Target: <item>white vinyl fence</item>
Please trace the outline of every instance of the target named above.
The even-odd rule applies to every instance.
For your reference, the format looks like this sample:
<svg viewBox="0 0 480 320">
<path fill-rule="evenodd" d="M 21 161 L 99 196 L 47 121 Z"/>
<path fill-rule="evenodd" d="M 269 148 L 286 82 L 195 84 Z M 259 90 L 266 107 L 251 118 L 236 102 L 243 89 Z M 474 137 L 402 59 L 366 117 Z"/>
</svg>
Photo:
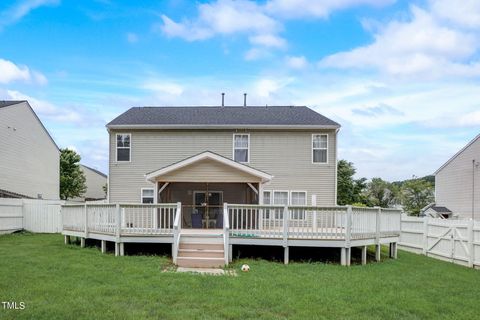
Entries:
<svg viewBox="0 0 480 320">
<path fill-rule="evenodd" d="M 62 231 L 61 210 L 61 206 L 65 201 L 27 199 L 12 199 L 0 198 L 0 234 L 5 233 L 10 233 L 22 229 L 33 232 L 44 233 L 57 233 Z"/>
<path fill-rule="evenodd" d="M 435 258 L 448 261 L 470 267 L 480 267 L 480 221 L 466 220 L 435 219 L 427 217 L 421 218 L 402 215 L 401 222 L 401 231 L 399 248 L 409 251 L 426 255 Z"/>
</svg>

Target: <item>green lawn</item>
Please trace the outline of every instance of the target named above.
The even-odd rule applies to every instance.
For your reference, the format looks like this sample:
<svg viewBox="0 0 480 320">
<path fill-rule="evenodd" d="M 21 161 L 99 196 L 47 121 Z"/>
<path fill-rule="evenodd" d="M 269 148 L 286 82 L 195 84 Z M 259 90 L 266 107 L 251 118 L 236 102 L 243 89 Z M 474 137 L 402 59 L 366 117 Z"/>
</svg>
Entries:
<svg viewBox="0 0 480 320">
<path fill-rule="evenodd" d="M 13 235 L 0 236 L 0 301 L 25 302 L 25 310 L 4 310 L 0 303 L 0 319 L 140 319 L 144 318 L 159 319 L 248 319 L 292 318 L 301 319 L 398 319 L 474 319 L 479 317 L 480 303 L 480 270 L 475 270 L 400 251 L 398 260 L 386 259 L 380 263 L 370 263 L 365 266 L 344 267 L 334 264 L 310 263 L 292 263 L 287 266 L 280 263 L 257 260 L 237 260 L 232 266 L 238 270 L 241 264 L 248 263 L 251 267 L 251 273 L 238 273 L 238 277 L 193 275 L 161 271 L 170 263 L 168 257 L 148 256 L 135 256 L 115 257 L 111 254 L 102 254 L 95 248 L 83 249 L 75 245 L 65 246 L 61 235 L 35 235 L 26 233 Z"/>
</svg>

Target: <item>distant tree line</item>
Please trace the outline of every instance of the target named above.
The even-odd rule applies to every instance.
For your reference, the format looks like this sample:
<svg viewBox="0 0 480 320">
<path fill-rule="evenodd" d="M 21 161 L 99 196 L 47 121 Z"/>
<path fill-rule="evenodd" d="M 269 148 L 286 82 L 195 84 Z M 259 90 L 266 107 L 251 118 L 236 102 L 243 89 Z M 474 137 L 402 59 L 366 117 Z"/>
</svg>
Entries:
<svg viewBox="0 0 480 320">
<path fill-rule="evenodd" d="M 386 208 L 389 207 L 402 206 L 405 211 L 411 215 L 418 215 L 422 208 L 434 201 L 434 176 L 429 176 L 418 178 L 415 177 L 411 179 L 402 181 L 389 182 L 377 177 L 371 179 L 370 181 L 365 178 L 353 179 L 356 171 L 353 163 L 341 159 L 338 163 L 337 180 L 337 203 L 340 205 L 347 205 L 366 206 L 370 207 L 377 206 Z"/>
</svg>

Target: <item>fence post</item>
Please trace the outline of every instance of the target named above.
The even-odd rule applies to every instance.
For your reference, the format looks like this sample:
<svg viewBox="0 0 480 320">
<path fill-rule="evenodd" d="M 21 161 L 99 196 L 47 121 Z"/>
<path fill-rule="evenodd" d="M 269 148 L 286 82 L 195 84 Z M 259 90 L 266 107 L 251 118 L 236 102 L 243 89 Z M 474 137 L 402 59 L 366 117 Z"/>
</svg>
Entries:
<svg viewBox="0 0 480 320">
<path fill-rule="evenodd" d="M 350 246 L 351 238 L 352 220 L 352 207 L 351 205 L 347 205 L 346 222 L 346 226 L 345 243 L 347 248 L 351 247 Z"/>
<path fill-rule="evenodd" d="M 377 207 L 376 216 L 376 223 L 375 242 L 375 255 L 376 261 L 381 261 L 381 248 L 380 239 L 381 213 L 381 207 Z"/>
<path fill-rule="evenodd" d="M 89 237 L 88 236 L 88 218 L 87 205 L 85 202 L 84 207 L 85 222 L 85 226 L 84 230 L 85 234 L 85 238 Z"/>
<path fill-rule="evenodd" d="M 424 223 L 423 230 L 423 246 L 422 253 L 425 255 L 427 255 L 428 241 L 428 217 L 424 217 L 423 220 L 424 218 L 423 225 Z"/>
<path fill-rule="evenodd" d="M 470 219 L 468 223 L 468 250 L 469 255 L 468 266 L 473 268 L 475 259 L 474 256 L 475 252 L 474 243 L 474 220 L 472 219 Z"/>
<path fill-rule="evenodd" d="M 318 229 L 317 222 L 317 210 L 313 210 L 312 213 L 312 231 L 315 233 L 317 233 Z"/>
</svg>

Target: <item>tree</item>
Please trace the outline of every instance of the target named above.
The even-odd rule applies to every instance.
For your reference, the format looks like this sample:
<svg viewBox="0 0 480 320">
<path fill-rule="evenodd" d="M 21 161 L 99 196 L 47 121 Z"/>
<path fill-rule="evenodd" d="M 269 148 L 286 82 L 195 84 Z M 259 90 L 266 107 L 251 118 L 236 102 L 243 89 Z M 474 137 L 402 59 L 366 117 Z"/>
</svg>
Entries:
<svg viewBox="0 0 480 320">
<path fill-rule="evenodd" d="M 102 187 L 103 192 L 104 190 L 105 196 L 106 198 L 108 194 L 108 183 L 104 183 L 106 184 Z"/>
<path fill-rule="evenodd" d="M 86 191 L 86 179 L 84 174 L 79 165 L 81 158 L 79 154 L 72 150 L 66 148 L 61 150 L 60 159 L 60 195 L 61 199 L 66 200 L 84 195 Z"/>
<path fill-rule="evenodd" d="M 356 172 L 356 170 L 352 162 L 349 162 L 345 160 L 339 160 L 337 167 L 337 203 L 340 205 L 344 205 L 356 203 L 364 203 L 364 199 L 362 197 L 362 192 L 365 187 L 366 178 L 355 179 L 353 178 Z"/>
<path fill-rule="evenodd" d="M 413 179 L 407 181 L 403 183 L 401 197 L 402 195 L 402 204 L 405 210 L 411 215 L 419 215 L 422 208 L 434 201 L 434 194 L 433 185 L 429 182 L 423 179 Z"/>
<path fill-rule="evenodd" d="M 366 187 L 365 194 L 369 206 L 378 206 L 386 208 L 394 205 L 398 203 L 399 188 L 393 184 L 380 178 L 374 178 L 369 182 L 368 182 Z"/>
</svg>

